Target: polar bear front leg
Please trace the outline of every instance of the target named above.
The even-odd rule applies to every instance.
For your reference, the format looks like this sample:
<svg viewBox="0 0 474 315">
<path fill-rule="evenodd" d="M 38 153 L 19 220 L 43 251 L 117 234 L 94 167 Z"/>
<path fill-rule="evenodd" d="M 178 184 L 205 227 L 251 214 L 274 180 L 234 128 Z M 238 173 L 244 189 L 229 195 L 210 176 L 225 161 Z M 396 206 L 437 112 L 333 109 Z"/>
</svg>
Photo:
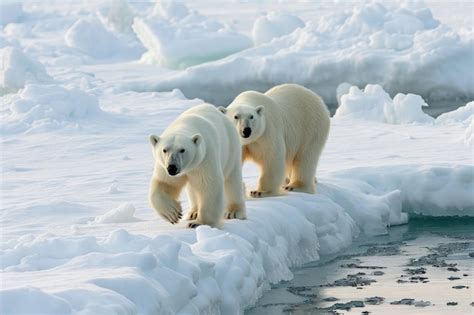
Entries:
<svg viewBox="0 0 474 315">
<path fill-rule="evenodd" d="M 198 200 L 196 194 L 192 188 L 188 187 L 187 190 L 188 199 L 190 204 L 190 208 L 187 214 L 186 220 L 195 220 L 197 219 L 198 209 Z"/>
<path fill-rule="evenodd" d="M 232 172 L 228 176 L 225 181 L 226 213 L 225 211 L 224 217 L 227 219 L 246 219 L 246 215 L 244 193 L 244 186 L 242 182 L 242 177 L 241 164 L 239 163 L 235 163 L 237 164 Z"/>
<path fill-rule="evenodd" d="M 150 185 L 149 198 L 149 202 L 152 207 L 156 210 L 158 214 L 168 221 L 173 224 L 178 223 L 182 216 L 182 209 L 180 204 L 177 199 L 182 188 L 182 185 L 175 185 L 158 180 L 153 177 Z"/>
<path fill-rule="evenodd" d="M 221 227 L 225 204 L 224 199 L 224 182 L 222 174 L 216 174 L 209 172 L 207 178 L 193 178 L 193 183 L 190 182 L 191 187 L 190 188 L 197 197 L 198 203 L 197 218 L 188 223 L 188 227 L 194 228 L 200 225 L 208 225 L 212 227 Z"/>
<path fill-rule="evenodd" d="M 250 192 L 250 196 L 256 198 L 264 197 L 269 196 L 273 196 L 281 194 L 281 188 L 283 184 L 285 177 L 285 161 L 284 152 L 276 153 L 275 154 L 269 153 L 267 154 L 266 159 L 260 162 L 261 174 L 259 178 L 258 183 L 257 189 Z"/>
</svg>

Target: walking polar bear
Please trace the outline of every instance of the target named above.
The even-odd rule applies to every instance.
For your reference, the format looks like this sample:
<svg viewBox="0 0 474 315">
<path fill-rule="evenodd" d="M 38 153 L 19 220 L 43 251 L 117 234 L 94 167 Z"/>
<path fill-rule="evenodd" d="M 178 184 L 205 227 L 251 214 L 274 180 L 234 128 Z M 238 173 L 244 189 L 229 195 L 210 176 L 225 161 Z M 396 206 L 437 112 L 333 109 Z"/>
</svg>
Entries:
<svg viewBox="0 0 474 315">
<path fill-rule="evenodd" d="M 191 108 L 183 113 L 165 130 L 161 136 L 151 135 L 150 139 L 155 163 L 149 191 L 149 203 L 163 218 L 175 225 L 182 217 L 182 209 L 178 199 L 183 187 L 187 185 L 187 192 L 191 208 L 188 215 L 189 222 L 187 227 L 195 227 L 204 223 L 217 228 L 221 225 L 224 212 L 226 218 L 246 219 L 245 200 L 242 182 L 241 159 L 241 147 L 238 135 L 232 124 L 218 109 L 211 105 L 205 104 Z"/>
<path fill-rule="evenodd" d="M 260 166 L 261 172 L 256 190 L 250 192 L 251 197 L 263 197 L 281 194 L 282 184 L 285 190 L 311 193 L 315 193 L 315 175 L 318 162 L 329 133 L 330 121 L 328 109 L 321 98 L 311 91 L 301 86 L 293 84 L 284 84 L 275 87 L 263 94 L 255 91 L 247 91 L 240 94 L 235 99 L 227 108 L 218 107 L 234 124 L 239 134 L 242 145 L 243 160 L 250 159 Z"/>
</svg>

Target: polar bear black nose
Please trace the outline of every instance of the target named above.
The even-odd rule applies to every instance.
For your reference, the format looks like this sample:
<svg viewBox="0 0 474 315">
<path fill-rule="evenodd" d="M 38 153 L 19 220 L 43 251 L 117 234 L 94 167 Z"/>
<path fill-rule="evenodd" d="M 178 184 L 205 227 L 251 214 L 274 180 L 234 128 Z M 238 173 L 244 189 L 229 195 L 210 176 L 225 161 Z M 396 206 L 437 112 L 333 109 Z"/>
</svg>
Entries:
<svg viewBox="0 0 474 315">
<path fill-rule="evenodd" d="M 176 165 L 175 165 L 172 164 L 167 167 L 167 170 L 170 176 L 171 174 L 172 176 L 178 174 L 178 169 Z"/>
<path fill-rule="evenodd" d="M 246 126 L 243 130 L 243 136 L 244 138 L 248 138 L 251 134 L 251 128 L 247 127 Z"/>
</svg>

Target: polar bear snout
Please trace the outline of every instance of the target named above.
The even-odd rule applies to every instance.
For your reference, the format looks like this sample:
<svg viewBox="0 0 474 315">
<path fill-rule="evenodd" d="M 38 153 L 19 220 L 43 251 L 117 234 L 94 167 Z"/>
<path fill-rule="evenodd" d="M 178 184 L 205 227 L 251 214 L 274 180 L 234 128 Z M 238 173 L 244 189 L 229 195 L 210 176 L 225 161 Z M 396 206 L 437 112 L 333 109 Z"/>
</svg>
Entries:
<svg viewBox="0 0 474 315">
<path fill-rule="evenodd" d="M 167 170 L 168 174 L 172 176 L 174 176 L 178 174 L 179 174 L 180 171 L 176 165 L 172 164 L 170 164 L 169 166 L 168 164 Z"/>
<path fill-rule="evenodd" d="M 245 127 L 242 132 L 242 136 L 245 138 L 249 138 L 252 132 L 251 128 L 247 127 Z"/>
</svg>

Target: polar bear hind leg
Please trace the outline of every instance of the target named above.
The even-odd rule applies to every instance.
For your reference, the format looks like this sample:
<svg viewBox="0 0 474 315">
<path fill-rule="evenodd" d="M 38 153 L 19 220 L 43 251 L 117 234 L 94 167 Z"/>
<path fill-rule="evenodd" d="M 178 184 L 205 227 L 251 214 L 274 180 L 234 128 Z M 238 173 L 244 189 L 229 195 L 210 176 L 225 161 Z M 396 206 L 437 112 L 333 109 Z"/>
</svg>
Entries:
<svg viewBox="0 0 474 315">
<path fill-rule="evenodd" d="M 291 167 L 292 168 L 291 175 L 290 183 L 284 187 L 285 190 L 290 191 L 309 193 L 315 193 L 316 189 L 315 184 L 315 176 L 316 168 L 318 163 L 319 155 L 319 150 L 307 150 L 302 152 L 296 156 Z"/>
</svg>

